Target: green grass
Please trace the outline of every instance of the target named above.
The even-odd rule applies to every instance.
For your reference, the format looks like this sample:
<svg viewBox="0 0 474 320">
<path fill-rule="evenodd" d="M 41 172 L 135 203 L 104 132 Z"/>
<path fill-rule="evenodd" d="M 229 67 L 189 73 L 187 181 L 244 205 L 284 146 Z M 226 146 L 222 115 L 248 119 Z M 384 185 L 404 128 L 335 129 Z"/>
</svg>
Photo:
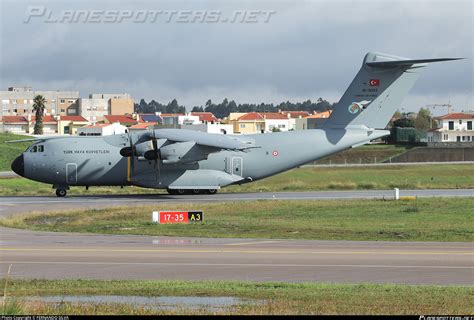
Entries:
<svg viewBox="0 0 474 320">
<path fill-rule="evenodd" d="M 295 169 L 251 184 L 231 187 L 225 190 L 254 192 L 258 191 L 297 191 L 320 190 L 344 190 L 367 189 L 391 189 L 396 187 L 404 189 L 426 189 L 449 188 L 474 188 L 474 164 L 451 164 L 431 165 L 421 164 L 419 165 L 405 165 L 349 167 L 304 167 Z"/>
<path fill-rule="evenodd" d="M 29 145 L 31 145 L 31 142 L 24 142 L 20 143 L 6 144 L 5 141 L 16 140 L 30 138 L 29 136 L 21 135 L 17 135 L 5 133 L 0 133 L 0 171 L 9 171 L 11 170 L 10 166 L 12 161 L 23 152 L 24 152 Z"/>
<path fill-rule="evenodd" d="M 302 167 L 256 182 L 239 186 L 231 186 L 223 189 L 219 192 L 266 192 L 289 191 L 336 190 L 343 190 L 390 189 L 396 187 L 403 189 L 474 188 L 474 164 L 445 164 L 429 165 L 420 165 L 396 166 L 342 167 Z M 40 183 L 21 178 L 11 178 L 7 179 L 0 179 L 0 194 L 7 196 L 24 195 L 49 195 L 54 193 L 50 185 Z M 145 193 L 150 194 L 163 193 L 163 190 L 146 189 L 137 187 L 126 187 L 122 189 L 118 187 L 91 187 L 88 192 L 82 187 L 72 187 L 69 194 L 140 194 Z"/>
<path fill-rule="evenodd" d="M 204 204 L 200 203 L 160 204 L 159 209 L 155 206 L 125 207 L 42 214 L 30 214 L 22 216 L 15 216 L 0 220 L 1 226 L 46 231 L 98 233 L 107 234 L 129 234 L 192 237 L 256 238 L 300 239 L 346 240 L 425 241 L 462 241 L 469 242 L 474 240 L 474 220 L 472 214 L 474 198 L 425 198 L 412 201 L 357 200 L 293 201 L 269 200 Z M 151 212 L 158 209 L 163 210 L 186 210 L 195 209 L 204 211 L 204 222 L 187 225 L 156 225 L 151 223 Z"/>
<path fill-rule="evenodd" d="M 229 281 L 180 281 L 176 280 L 166 281 L 127 280 L 117 281 L 93 280 L 10 280 L 9 291 L 17 300 L 24 296 L 65 295 L 128 295 L 151 296 L 228 296 L 260 300 L 262 302 L 254 305 L 248 304 L 240 305 L 235 309 L 224 310 L 219 312 L 225 314 L 467 314 L 474 314 L 474 288 L 467 286 L 412 286 L 408 285 L 338 284 L 305 283 L 297 284 L 279 282 L 265 283 Z M 95 304 L 64 304 L 55 308 L 44 304 L 29 305 L 25 303 L 21 310 L 28 314 L 145 314 L 154 312 L 138 307 L 115 306 Z M 202 314 L 213 313 L 208 310 L 193 311 L 183 306 L 183 310 L 163 312 L 165 314 L 181 313 L 186 314 Z"/>
</svg>

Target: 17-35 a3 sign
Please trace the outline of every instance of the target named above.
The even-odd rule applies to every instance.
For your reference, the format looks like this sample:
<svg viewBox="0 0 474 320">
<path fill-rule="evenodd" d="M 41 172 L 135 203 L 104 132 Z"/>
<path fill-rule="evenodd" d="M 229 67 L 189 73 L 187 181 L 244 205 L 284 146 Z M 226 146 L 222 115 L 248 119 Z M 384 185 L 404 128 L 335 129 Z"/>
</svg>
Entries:
<svg viewBox="0 0 474 320">
<path fill-rule="evenodd" d="M 196 222 L 202 222 L 203 218 L 203 211 L 160 211 L 158 221 L 159 224 L 172 224 Z"/>
</svg>

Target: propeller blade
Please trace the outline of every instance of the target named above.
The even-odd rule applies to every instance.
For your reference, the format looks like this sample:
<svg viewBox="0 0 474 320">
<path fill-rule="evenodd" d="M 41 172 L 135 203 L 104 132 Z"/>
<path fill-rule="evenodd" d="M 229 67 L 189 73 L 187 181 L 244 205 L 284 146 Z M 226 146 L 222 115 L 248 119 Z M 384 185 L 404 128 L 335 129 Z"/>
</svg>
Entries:
<svg viewBox="0 0 474 320">
<path fill-rule="evenodd" d="M 158 149 L 157 142 L 155 134 L 155 130 L 153 130 L 153 138 L 152 143 L 155 154 L 155 169 L 156 167 L 155 173 L 156 181 L 159 182 L 160 176 L 160 172 L 158 154 Z"/>
<path fill-rule="evenodd" d="M 132 136 L 129 130 L 128 134 L 130 143 L 130 175 L 131 177 L 134 175 L 135 167 L 135 150 L 132 139 Z"/>
</svg>

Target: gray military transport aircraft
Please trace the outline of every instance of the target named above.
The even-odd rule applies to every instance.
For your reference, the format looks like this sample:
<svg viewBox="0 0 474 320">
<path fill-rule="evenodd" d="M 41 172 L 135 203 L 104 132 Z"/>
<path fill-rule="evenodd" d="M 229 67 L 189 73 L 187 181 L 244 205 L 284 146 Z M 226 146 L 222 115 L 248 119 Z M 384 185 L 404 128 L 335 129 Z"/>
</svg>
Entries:
<svg viewBox="0 0 474 320">
<path fill-rule="evenodd" d="M 22 177 L 53 185 L 59 198 L 65 196 L 70 186 L 122 186 L 133 185 L 148 188 L 166 189 L 171 194 L 200 193 L 216 193 L 218 189 L 230 185 L 247 183 L 268 177 L 335 153 L 362 145 L 389 134 L 385 128 L 390 119 L 419 76 L 419 70 L 431 62 L 455 60 L 460 58 L 410 59 L 385 54 L 369 52 L 365 57 L 360 70 L 338 103 L 328 120 L 318 129 L 248 135 L 233 135 L 213 134 L 181 129 L 154 129 L 109 136 L 39 137 L 17 141 L 35 141 L 29 148 L 12 162 L 11 169 Z"/>
</svg>

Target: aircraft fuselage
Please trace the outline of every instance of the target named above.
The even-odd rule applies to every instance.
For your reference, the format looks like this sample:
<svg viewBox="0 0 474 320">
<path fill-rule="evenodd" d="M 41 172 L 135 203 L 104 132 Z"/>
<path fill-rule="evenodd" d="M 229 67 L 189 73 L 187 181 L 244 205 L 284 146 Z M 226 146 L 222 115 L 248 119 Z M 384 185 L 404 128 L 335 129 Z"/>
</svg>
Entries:
<svg viewBox="0 0 474 320">
<path fill-rule="evenodd" d="M 117 186 L 134 185 L 151 188 L 196 189 L 216 189 L 232 184 L 240 184 L 258 180 L 290 169 L 388 134 L 384 130 L 369 131 L 365 128 L 351 129 L 321 129 L 251 135 L 258 147 L 242 151 L 223 151 L 209 153 L 206 160 L 165 164 L 162 159 L 150 160 L 137 156 L 123 157 L 119 151 L 130 144 L 130 136 L 127 134 L 111 136 L 83 137 L 64 137 L 47 140 L 34 144 L 13 162 L 12 168 L 19 174 L 29 179 L 54 185 L 56 187 L 83 186 Z"/>
</svg>

